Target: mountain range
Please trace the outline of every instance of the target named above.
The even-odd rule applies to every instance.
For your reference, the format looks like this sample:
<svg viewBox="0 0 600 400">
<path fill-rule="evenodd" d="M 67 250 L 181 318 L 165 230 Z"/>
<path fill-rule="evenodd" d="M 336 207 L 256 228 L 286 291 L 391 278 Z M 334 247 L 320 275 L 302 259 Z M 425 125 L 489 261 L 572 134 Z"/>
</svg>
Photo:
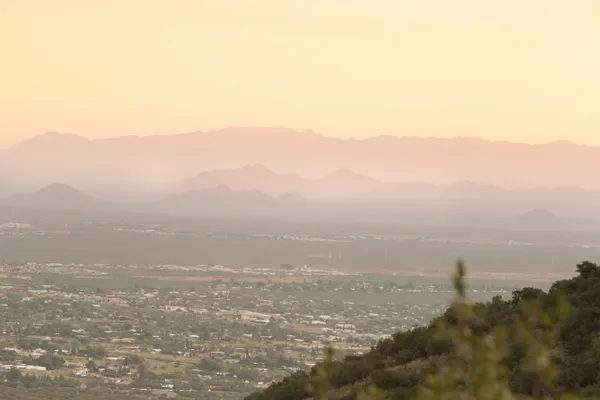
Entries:
<svg viewBox="0 0 600 400">
<path fill-rule="evenodd" d="M 345 168 L 337 170 L 321 178 L 311 179 L 303 178 L 295 174 L 278 174 L 261 164 L 255 164 L 236 168 L 205 171 L 178 183 L 177 189 L 184 191 L 210 188 L 220 185 L 225 185 L 235 190 L 249 190 L 256 189 L 273 196 L 277 196 L 291 192 L 296 192 L 313 199 L 342 199 L 346 201 L 361 199 L 373 198 L 378 189 L 387 186 L 382 182 L 353 172 Z"/>
<path fill-rule="evenodd" d="M 354 203 L 375 205 L 398 206 L 417 205 L 444 208 L 451 208 L 460 206 L 500 211 L 505 210 L 509 213 L 530 209 L 543 208 L 551 209 L 564 215 L 591 216 L 600 216 L 600 191 L 569 187 L 514 189 L 510 189 L 464 181 L 446 185 L 427 183 L 399 183 L 383 182 L 345 169 L 341 169 L 317 179 L 308 179 L 292 174 L 277 174 L 259 163 L 238 168 L 205 171 L 177 183 L 174 190 L 181 192 L 206 189 L 220 185 L 224 185 L 235 190 L 257 190 L 272 196 L 293 192 L 313 201 L 350 204 Z"/>
<path fill-rule="evenodd" d="M 566 221 L 554 216 L 553 212 L 581 219 L 599 218 L 600 191 L 569 188 L 541 189 L 505 189 L 493 186 L 464 182 L 449 185 L 386 183 L 343 169 L 317 179 L 308 179 L 289 174 L 278 174 L 261 165 L 252 165 L 239 168 L 207 171 L 173 184 L 173 193 L 148 201 L 121 203 L 98 198 L 62 183 L 53 183 L 33 192 L 19 194 L 0 199 L 0 206 L 57 209 L 55 208 L 80 209 L 135 210 L 164 212 L 180 214 L 248 216 L 262 215 L 304 217 L 338 217 L 377 218 L 396 217 L 405 220 L 476 218 L 482 222 L 482 218 L 516 216 L 514 222 L 551 226 Z"/>
<path fill-rule="evenodd" d="M 294 192 L 290 192 L 277 196 L 270 196 L 257 189 L 251 189 L 233 190 L 229 187 L 224 185 L 214 187 L 188 191 L 178 194 L 168 196 L 158 201 L 156 206 L 171 210 L 217 210 L 260 211 L 269 211 L 293 208 L 310 204 L 307 199 Z"/>
<path fill-rule="evenodd" d="M 130 211 L 134 210 L 178 212 L 182 213 L 205 212 L 209 214 L 217 211 L 251 213 L 262 211 L 287 211 L 296 210 L 308 205 L 308 200 L 296 193 L 290 192 L 276 197 L 270 196 L 256 189 L 235 191 L 224 185 L 198 190 L 194 190 L 166 196 L 156 201 L 133 203 L 116 203 L 94 197 L 63 183 L 52 183 L 34 192 L 18 194 L 0 199 L 0 206 L 26 208 L 51 209 L 78 209 L 82 210 L 91 209 L 117 210 Z"/>
<path fill-rule="evenodd" d="M 181 134 L 89 140 L 80 136 L 52 133 L 36 136 L 0 152 L 0 193 L 5 195 L 19 191 L 32 191 L 50 182 L 68 182 L 88 192 L 116 198 L 123 195 L 167 193 L 172 183 L 203 171 L 230 169 L 246 165 L 262 164 L 286 177 L 290 182 L 297 178 L 294 174 L 315 179 L 345 168 L 383 182 L 426 182 L 430 184 L 449 184 L 468 181 L 509 188 L 573 186 L 585 188 L 600 188 L 600 148 L 581 145 L 566 141 L 535 145 L 464 138 L 447 139 L 383 136 L 360 140 L 328 137 L 312 132 L 273 127 L 234 127 L 215 131 Z"/>
<path fill-rule="evenodd" d="M 13 195 L 6 198 L 0 199 L 0 206 L 16 206 L 26 208 L 72 209 L 87 209 L 101 207 L 107 203 L 63 183 L 52 183 L 32 193 L 22 193 Z"/>
</svg>

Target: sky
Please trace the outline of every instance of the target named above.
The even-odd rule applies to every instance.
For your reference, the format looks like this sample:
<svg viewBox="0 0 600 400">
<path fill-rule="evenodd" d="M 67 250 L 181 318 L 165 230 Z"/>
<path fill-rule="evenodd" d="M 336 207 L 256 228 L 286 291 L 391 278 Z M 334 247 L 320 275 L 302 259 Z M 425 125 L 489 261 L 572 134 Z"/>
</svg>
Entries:
<svg viewBox="0 0 600 400">
<path fill-rule="evenodd" d="M 600 2 L 596 0 L 417 0 L 0 0 L 0 147 L 9 146 L 28 137 L 48 131 L 79 134 L 88 138 L 178 133 L 238 126 L 284 126 L 301 130 L 311 129 L 329 136 L 364 138 L 381 134 L 446 137 L 463 136 L 536 143 L 563 139 L 600 146 Z"/>
</svg>

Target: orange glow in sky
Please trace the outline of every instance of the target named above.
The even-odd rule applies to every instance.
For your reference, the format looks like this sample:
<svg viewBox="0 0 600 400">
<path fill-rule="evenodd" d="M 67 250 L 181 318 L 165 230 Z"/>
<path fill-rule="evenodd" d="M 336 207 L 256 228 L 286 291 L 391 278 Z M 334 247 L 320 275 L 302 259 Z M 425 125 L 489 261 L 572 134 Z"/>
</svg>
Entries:
<svg viewBox="0 0 600 400">
<path fill-rule="evenodd" d="M 230 125 L 285 126 L 301 130 L 310 129 L 332 136 L 365 137 L 384 133 L 414 136 L 473 136 L 487 139 L 538 142 L 565 139 L 600 146 L 600 2 L 596 0 L 418 0 L 0 0 L 0 147 L 11 145 L 27 137 L 47 131 L 77 133 L 90 138 L 219 129 Z"/>
</svg>

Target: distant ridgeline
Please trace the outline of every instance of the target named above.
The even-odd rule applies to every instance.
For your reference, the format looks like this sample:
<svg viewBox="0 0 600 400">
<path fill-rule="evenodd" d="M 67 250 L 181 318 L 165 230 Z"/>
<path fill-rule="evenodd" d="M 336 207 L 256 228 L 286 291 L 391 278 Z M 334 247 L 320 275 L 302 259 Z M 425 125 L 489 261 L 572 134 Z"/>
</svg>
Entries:
<svg viewBox="0 0 600 400">
<path fill-rule="evenodd" d="M 487 303 L 471 305 L 467 301 L 457 302 L 428 326 L 394 334 L 391 338 L 383 340 L 364 355 L 347 357 L 342 361 L 329 360 L 315 366 L 309 371 L 300 371 L 260 392 L 247 396 L 246 400 L 365 399 L 394 399 L 429 398 L 466 399 L 519 398 L 523 395 L 531 399 L 558 398 L 567 392 L 585 398 L 600 398 L 600 266 L 589 262 L 577 264 L 577 275 L 570 279 L 555 282 L 547 293 L 539 289 L 527 288 L 515 291 L 509 301 L 497 296 Z M 457 304 L 467 306 L 471 314 L 466 325 L 458 312 Z M 439 337 L 440 327 L 456 333 L 452 339 Z M 495 397 L 494 390 L 505 390 L 503 397 Z M 322 385 L 323 371 L 327 372 L 327 385 Z M 566 309 L 560 323 L 553 321 Z M 464 376 L 452 375 L 455 369 L 463 372 Z M 500 342 L 511 344 L 499 351 Z M 363 395 L 370 388 L 374 388 L 374 394 Z M 466 396 L 458 395 L 461 390 Z"/>
</svg>

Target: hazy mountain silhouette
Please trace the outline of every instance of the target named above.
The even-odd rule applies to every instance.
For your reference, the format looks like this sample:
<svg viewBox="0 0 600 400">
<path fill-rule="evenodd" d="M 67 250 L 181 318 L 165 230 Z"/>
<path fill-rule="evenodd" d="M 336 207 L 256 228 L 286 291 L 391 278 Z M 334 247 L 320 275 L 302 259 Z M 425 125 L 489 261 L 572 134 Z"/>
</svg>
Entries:
<svg viewBox="0 0 600 400">
<path fill-rule="evenodd" d="M 246 210 L 259 209 L 269 209 L 277 206 L 277 199 L 255 189 L 235 191 L 224 185 L 220 185 L 216 187 L 186 192 L 168 196 L 158 202 L 158 206 L 173 210 L 177 209 L 181 210 L 240 209 Z"/>
<path fill-rule="evenodd" d="M 92 208 L 99 207 L 105 203 L 85 193 L 63 183 L 53 183 L 35 192 L 16 195 L 0 200 L 0 205 L 9 206 L 40 208 Z"/>
<path fill-rule="evenodd" d="M 326 176 L 321 179 L 321 181 L 336 183 L 342 182 L 346 184 L 354 185 L 367 184 L 372 185 L 376 185 L 380 183 L 380 182 L 372 178 L 359 174 L 353 172 L 347 168 L 341 168 Z"/>
<path fill-rule="evenodd" d="M 234 190 L 244 190 L 257 189 L 267 194 L 275 196 L 290 191 L 294 190 L 304 185 L 304 180 L 298 176 L 293 174 L 278 174 L 268 169 L 261 164 L 256 164 L 234 169 L 221 169 L 202 172 L 191 178 L 183 180 L 176 185 L 180 190 L 197 190 L 209 188 L 220 185 L 224 185 Z"/>
<path fill-rule="evenodd" d="M 256 189 L 233 190 L 223 184 L 212 188 L 190 191 L 166 197 L 155 204 L 155 208 L 172 213 L 182 213 L 201 214 L 209 216 L 221 215 L 230 216 L 246 216 L 253 217 L 261 215 L 300 217 L 316 211 L 322 211 L 318 203 L 312 202 L 295 192 L 288 192 L 279 196 L 270 196 Z"/>
<path fill-rule="evenodd" d="M 582 218 L 558 218 L 532 201 L 523 201 L 521 192 L 470 183 L 451 185 L 411 184 L 389 184 L 366 178 L 348 171 L 343 171 L 315 180 L 300 180 L 310 184 L 342 177 L 351 178 L 341 181 L 376 183 L 395 194 L 395 198 L 373 197 L 348 201 L 343 198 L 329 199 L 323 201 L 307 198 L 297 191 L 291 191 L 275 196 L 268 195 L 258 189 L 233 190 L 225 185 L 173 194 L 152 202 L 116 203 L 101 200 L 63 183 L 52 183 L 35 192 L 16 195 L 0 200 L 0 206 L 47 209 L 94 210 L 117 212 L 134 212 L 178 214 L 182 216 L 227 217 L 266 217 L 303 219 L 307 218 L 343 220 L 396 220 L 403 223 L 434 224 L 498 226 L 520 226 L 526 229 L 599 229 L 600 224 L 590 219 L 594 215 L 587 215 Z M 497 207 L 495 201 L 498 197 L 489 197 L 489 193 L 503 193 L 507 196 L 501 198 L 502 207 Z M 561 210 L 555 203 L 552 207 L 563 215 L 572 215 Z M 524 214 L 517 214 L 515 210 L 528 209 L 532 210 Z M 586 192 L 577 191 L 578 196 Z M 477 197 L 481 192 L 486 195 Z"/>
<path fill-rule="evenodd" d="M 275 196 L 286 191 L 293 191 L 311 200 L 324 200 L 335 203 L 357 203 L 370 204 L 373 208 L 385 204 L 388 209 L 393 208 L 399 209 L 411 206 L 430 207 L 441 209 L 461 209 L 473 211 L 479 209 L 482 213 L 513 214 L 525 209 L 546 208 L 555 210 L 561 214 L 584 218 L 600 218 L 600 191 L 564 186 L 552 188 L 507 189 L 495 186 L 466 181 L 445 185 L 426 183 L 398 183 L 382 182 L 353 172 L 348 169 L 342 169 L 318 179 L 307 179 L 294 176 L 293 180 L 280 179 L 284 184 L 279 187 L 274 183 L 280 178 L 272 179 L 279 174 L 270 171 L 264 175 L 270 177 L 266 184 L 257 179 L 252 182 L 255 188 Z M 240 172 L 243 168 L 227 170 L 230 178 Z M 209 179 L 210 184 L 227 184 L 216 179 Z M 211 170 L 202 174 L 206 177 L 212 176 Z"/>
<path fill-rule="evenodd" d="M 444 139 L 384 136 L 360 140 L 325 137 L 311 131 L 299 132 L 285 128 L 233 127 L 216 131 L 171 135 L 90 140 L 74 135 L 46 134 L 32 138 L 4 151 L 2 155 L 2 166 L 13 172 L 13 183 L 30 191 L 48 181 L 66 181 L 92 193 L 149 190 L 159 183 L 178 181 L 187 176 L 193 176 L 200 171 L 237 168 L 241 165 L 263 164 L 282 174 L 293 174 L 313 178 L 322 177 L 341 168 L 348 168 L 357 173 L 385 182 L 426 182 L 437 184 L 470 181 L 505 187 L 542 187 L 575 186 L 600 189 L 600 148 L 580 145 L 565 141 L 536 145 L 463 138 Z M 260 172 L 256 167 L 249 175 Z"/>
<path fill-rule="evenodd" d="M 224 185 L 231 187 L 237 190 L 254 188 L 274 196 L 293 191 L 309 199 L 327 198 L 348 201 L 363 200 L 374 201 L 398 201 L 407 200 L 430 201 L 482 201 L 494 203 L 519 204 L 535 207 L 540 204 L 559 205 L 589 205 L 600 204 L 600 191 L 590 190 L 573 187 L 510 189 L 467 181 L 444 185 L 428 183 L 396 183 L 384 182 L 353 172 L 345 167 L 318 179 L 308 179 L 288 174 L 278 174 L 262 165 L 255 165 L 223 170 L 205 171 L 179 185 L 187 189 L 201 189 Z"/>
<path fill-rule="evenodd" d="M 521 227 L 532 229 L 543 229 L 576 231 L 583 230 L 596 230 L 600 228 L 600 223 L 599 219 L 579 218 L 558 216 L 546 209 L 542 208 L 535 208 L 517 216 L 516 221 Z"/>
<path fill-rule="evenodd" d="M 552 213 L 545 209 L 533 209 L 519 216 L 518 219 L 523 222 L 532 223 L 541 223 L 556 222 L 558 218 Z"/>
<path fill-rule="evenodd" d="M 296 192 L 287 192 L 277 197 L 277 202 L 282 205 L 301 206 L 305 206 L 310 203 L 308 199 Z"/>
<path fill-rule="evenodd" d="M 337 199 L 345 198 L 349 200 L 356 199 L 372 199 L 377 196 L 377 192 L 383 189 L 387 184 L 361 174 L 356 173 L 347 168 L 341 168 L 319 179 L 316 179 L 309 183 L 314 195 L 319 195 L 323 197 Z"/>
<path fill-rule="evenodd" d="M 236 190 L 243 190 L 256 189 L 272 196 L 279 196 L 291 192 L 295 192 L 299 195 L 312 199 L 319 198 L 348 199 L 364 198 L 385 184 L 370 178 L 353 172 L 346 168 L 338 170 L 321 178 L 315 179 L 306 179 L 294 174 L 278 174 L 260 164 L 256 164 L 233 169 L 223 169 L 203 172 L 190 179 L 180 182 L 177 186 L 187 190 L 194 190 L 210 188 L 220 185 L 224 185 Z"/>
</svg>

